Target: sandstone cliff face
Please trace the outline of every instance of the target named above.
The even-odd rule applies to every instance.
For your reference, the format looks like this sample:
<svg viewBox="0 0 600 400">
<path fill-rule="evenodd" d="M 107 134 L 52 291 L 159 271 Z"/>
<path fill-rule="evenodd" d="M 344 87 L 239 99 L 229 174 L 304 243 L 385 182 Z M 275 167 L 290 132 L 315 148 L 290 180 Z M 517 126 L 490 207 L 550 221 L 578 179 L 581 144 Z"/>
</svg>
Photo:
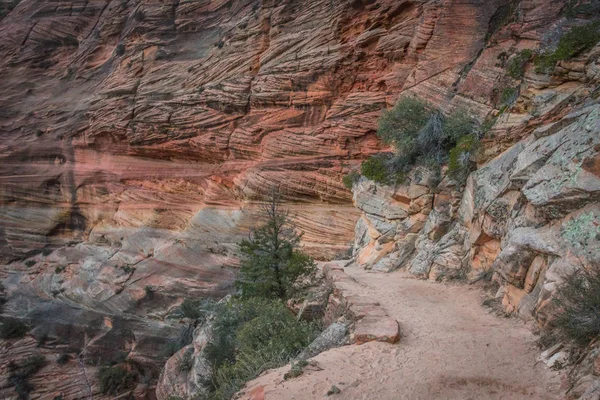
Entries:
<svg viewBox="0 0 600 400">
<path fill-rule="evenodd" d="M 508 304 L 517 307 L 530 291 L 502 245 L 504 231 L 461 242 L 489 206 L 473 205 L 461 224 L 453 224 L 462 196 L 453 186 L 441 187 L 440 194 L 424 176 L 405 188 L 382 189 L 361 181 L 355 200 L 362 212 L 352 205 L 352 194 L 341 185 L 341 177 L 367 155 L 383 150 L 375 135 L 378 113 L 403 93 L 414 93 L 445 110 L 468 108 L 482 118 L 498 106 L 499 91 L 519 83 L 507 78 L 502 56 L 544 41 L 567 22 L 560 14 L 565 2 L 481 0 L 407 1 L 251 0 L 151 1 L 23 1 L 0 22 L 0 180 L 0 273 L 9 299 L 2 313 L 22 317 L 36 325 L 49 325 L 49 337 L 60 337 L 107 358 L 116 350 L 153 364 L 159 346 L 178 329 L 166 316 L 185 297 L 220 297 L 229 292 L 235 260 L 236 243 L 256 221 L 255 204 L 271 187 L 279 187 L 304 234 L 306 250 L 326 259 L 349 246 L 359 218 L 361 259 L 388 271 L 415 254 L 428 255 L 447 240 L 451 261 L 427 260 L 410 268 L 432 277 L 458 269 L 455 258 L 465 254 L 481 270 L 502 259 Z M 558 133 L 568 122 L 581 127 L 593 110 L 567 117 L 571 105 L 586 97 L 600 74 L 596 54 L 559 67 L 560 76 L 538 75 L 529 70 L 517 105 L 500 117 L 484 141 L 483 164 L 541 128 L 528 145 Z M 552 203 L 557 196 L 546 190 L 543 176 L 554 143 L 545 150 L 528 149 L 533 166 L 523 165 L 519 176 L 506 171 L 503 176 L 510 186 L 488 192 L 489 200 L 514 204 L 525 196 L 529 209 Z M 574 203 L 557 215 L 518 226 L 526 228 L 577 217 L 576 210 L 598 197 L 586 180 L 584 201 L 577 186 L 566 186 Z M 373 201 L 384 190 L 381 213 L 363 209 L 360 192 Z M 483 173 L 472 176 L 467 192 L 477 197 L 477 182 L 489 180 Z M 593 151 L 586 147 L 585 172 L 597 167 Z M 88 335 L 80 340 L 81 332 L 61 333 L 69 326 L 80 326 Z M 534 260 L 550 254 L 531 248 Z M 562 142 L 576 135 L 563 133 Z M 526 246 L 513 237 L 514 246 Z"/>
<path fill-rule="evenodd" d="M 0 200 L 0 256 L 7 299 L 3 314 L 20 316 L 35 325 L 48 325 L 48 337 L 66 341 L 106 359 L 120 352 L 140 360 L 155 360 L 159 345 L 176 330 L 177 322 L 164 319 L 183 297 L 221 296 L 229 291 L 233 273 L 224 266 L 235 265 L 235 244 L 255 222 L 254 202 L 274 186 L 279 187 L 304 234 L 305 247 L 317 257 L 330 257 L 349 246 L 359 212 L 351 205 L 351 193 L 341 185 L 341 178 L 358 160 L 381 149 L 374 134 L 380 109 L 394 102 L 401 91 L 411 89 L 438 103 L 448 101 L 463 69 L 483 47 L 488 25 L 500 2 L 370 1 L 231 1 L 119 2 L 101 1 L 23 1 L 0 22 L 0 105 L 1 185 Z M 67 330 L 69 326 L 81 326 L 87 335 Z M 453 103 L 471 103 L 459 95 Z"/>
</svg>

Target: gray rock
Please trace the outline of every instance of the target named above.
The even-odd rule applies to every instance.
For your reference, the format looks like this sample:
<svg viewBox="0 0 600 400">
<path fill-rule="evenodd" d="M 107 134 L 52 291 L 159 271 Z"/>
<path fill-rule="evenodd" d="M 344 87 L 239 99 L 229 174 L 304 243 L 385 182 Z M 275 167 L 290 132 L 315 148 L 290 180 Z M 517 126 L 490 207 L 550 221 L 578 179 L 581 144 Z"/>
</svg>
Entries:
<svg viewBox="0 0 600 400">
<path fill-rule="evenodd" d="M 315 356 L 323 352 L 332 348 L 341 346 L 346 344 L 348 339 L 348 329 L 347 324 L 339 322 L 334 322 L 327 327 L 316 339 L 305 348 L 297 358 L 300 359 L 307 359 Z"/>
</svg>

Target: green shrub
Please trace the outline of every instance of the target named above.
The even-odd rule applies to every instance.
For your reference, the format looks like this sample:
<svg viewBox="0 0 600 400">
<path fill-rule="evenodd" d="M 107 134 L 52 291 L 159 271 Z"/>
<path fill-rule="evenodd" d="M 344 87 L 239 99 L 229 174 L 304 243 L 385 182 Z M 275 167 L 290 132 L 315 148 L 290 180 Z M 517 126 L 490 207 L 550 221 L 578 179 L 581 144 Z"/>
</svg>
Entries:
<svg viewBox="0 0 600 400">
<path fill-rule="evenodd" d="M 118 55 L 123 55 L 125 52 L 125 45 L 123 43 L 119 43 L 116 47 L 115 49 L 115 53 Z"/>
<path fill-rule="evenodd" d="M 215 306 L 215 302 L 213 300 L 207 299 L 198 300 L 184 299 L 178 310 L 179 314 L 185 318 L 188 318 L 194 321 L 194 325 L 204 322 L 207 316 L 211 314 Z"/>
<path fill-rule="evenodd" d="M 449 139 L 447 139 L 449 145 L 453 145 L 459 141 L 462 138 L 466 136 L 472 136 L 476 139 L 476 134 L 479 129 L 479 124 L 464 111 L 458 111 L 446 117 L 444 124 L 444 129 Z"/>
<path fill-rule="evenodd" d="M 479 142 L 474 135 L 466 135 L 461 138 L 456 145 L 450 152 L 448 167 L 448 174 L 451 179 L 458 183 L 463 184 L 465 183 L 470 173 L 473 169 L 473 163 L 471 160 L 472 157 L 478 149 Z"/>
<path fill-rule="evenodd" d="M 178 333 L 178 337 L 172 340 L 165 344 L 159 354 L 162 358 L 168 358 L 184 347 L 192 343 L 193 338 L 194 325 L 188 325 L 188 326 L 182 327 Z"/>
<path fill-rule="evenodd" d="M 36 261 L 34 260 L 27 260 L 25 263 L 25 265 L 29 268 L 35 265 L 36 263 Z"/>
<path fill-rule="evenodd" d="M 551 325 L 555 337 L 560 340 L 567 340 L 579 345 L 584 346 L 600 335 L 600 294 L 600 271 L 596 270 L 589 272 L 583 272 L 576 274 L 564 284 L 557 289 L 555 300 L 561 311 Z"/>
<path fill-rule="evenodd" d="M 279 193 L 272 192 L 269 201 L 262 205 L 262 216 L 266 219 L 264 224 L 252 230 L 250 237 L 239 244 L 241 253 L 241 261 L 236 286 L 240 291 L 240 295 L 245 298 L 258 296 L 286 300 L 302 291 L 315 275 L 316 271 L 316 265 L 313 259 L 299 248 L 302 235 L 297 232 L 295 223 L 291 220 L 288 211 L 282 208 Z"/>
<path fill-rule="evenodd" d="M 266 369 L 278 367 L 287 363 L 314 339 L 318 331 L 316 325 L 297 320 L 281 301 L 255 298 L 244 300 L 233 300 L 221 306 L 216 313 L 213 325 L 213 335 L 205 350 L 207 360 L 213 367 L 212 391 L 215 399 L 228 399 L 240 389 L 246 381 L 253 379 Z"/>
<path fill-rule="evenodd" d="M 8 380 L 10 384 L 15 386 L 15 390 L 18 396 L 18 399 L 23 400 L 29 399 L 29 393 L 34 389 L 33 385 L 29 382 L 29 378 L 39 371 L 42 368 L 46 365 L 46 359 L 40 355 L 32 355 L 19 364 L 12 362 L 9 365 L 9 376 Z"/>
<path fill-rule="evenodd" d="M 127 274 L 130 274 L 134 272 L 135 272 L 135 268 L 128 265 L 127 265 L 119 267 Z"/>
<path fill-rule="evenodd" d="M 98 377 L 100 385 L 100 389 L 103 394 L 114 395 L 125 390 L 132 388 L 136 379 L 136 375 L 128 371 L 124 368 L 119 366 L 113 367 L 102 367 L 98 373 Z"/>
<path fill-rule="evenodd" d="M 536 72 L 543 73 L 552 72 L 558 61 L 568 60 L 576 56 L 593 48 L 600 40 L 600 21 L 596 21 L 579 26 L 575 26 L 561 37 L 555 50 L 538 54 L 534 59 L 534 63 L 536 67 Z"/>
<path fill-rule="evenodd" d="M 387 184 L 389 180 L 389 173 L 384 160 L 382 156 L 372 156 L 361 164 L 361 174 L 368 179 L 381 184 Z"/>
<path fill-rule="evenodd" d="M 201 318 L 202 313 L 200 309 L 200 301 L 196 301 L 188 299 L 185 299 L 180 306 L 179 309 L 182 315 L 187 318 L 194 320 Z"/>
<path fill-rule="evenodd" d="M 403 181 L 406 175 L 415 164 L 424 165 L 439 172 L 442 165 L 448 162 L 450 150 L 455 147 L 460 139 L 467 136 L 475 138 L 479 138 L 479 127 L 477 122 L 465 112 L 458 111 L 446 117 L 439 111 L 434 109 L 427 103 L 414 98 L 402 98 L 391 110 L 384 112 L 379 122 L 378 136 L 385 142 L 394 146 L 395 153 L 391 155 L 382 154 L 373 156 L 364 162 L 361 167 L 362 175 L 378 183 L 385 184 L 391 184 Z"/>
<path fill-rule="evenodd" d="M 524 49 L 517 53 L 510 61 L 508 67 L 508 75 L 515 79 L 520 79 L 523 77 L 527 63 L 531 60 L 533 56 L 533 52 L 529 49 Z"/>
<path fill-rule="evenodd" d="M 71 360 L 71 356 L 70 355 L 65 353 L 61 353 L 57 358 L 56 363 L 59 365 L 64 365 L 66 364 Z"/>
<path fill-rule="evenodd" d="M 503 90 L 501 97 L 500 102 L 503 106 L 509 106 L 513 104 L 516 100 L 518 97 L 518 89 L 516 88 L 508 87 Z"/>
<path fill-rule="evenodd" d="M 398 153 L 410 153 L 414 151 L 414 142 L 418 134 L 428 121 L 434 112 L 433 108 L 427 103 L 412 97 L 404 97 L 398 101 L 394 107 L 390 110 L 384 111 L 379 120 L 377 135 L 387 144 L 393 145 Z"/>
<path fill-rule="evenodd" d="M 193 353 L 194 355 L 194 349 L 189 347 L 179 359 L 177 364 L 177 368 L 179 372 L 187 372 L 191 370 L 193 366 L 194 362 Z"/>
<path fill-rule="evenodd" d="M 572 19 L 580 17 L 594 17 L 600 15 L 600 0 L 591 0 L 587 2 L 583 2 L 581 5 L 579 0 L 571 0 L 565 7 L 564 11 L 564 15 L 568 18 Z"/>
<path fill-rule="evenodd" d="M 344 176 L 343 179 L 343 183 L 346 188 L 350 190 L 354 187 L 353 186 L 358 180 L 360 176 L 356 171 L 351 171 L 351 172 Z"/>
<path fill-rule="evenodd" d="M 11 339 L 22 338 L 29 330 L 29 326 L 22 322 L 16 319 L 5 319 L 0 328 L 0 338 L 5 339 Z"/>
</svg>

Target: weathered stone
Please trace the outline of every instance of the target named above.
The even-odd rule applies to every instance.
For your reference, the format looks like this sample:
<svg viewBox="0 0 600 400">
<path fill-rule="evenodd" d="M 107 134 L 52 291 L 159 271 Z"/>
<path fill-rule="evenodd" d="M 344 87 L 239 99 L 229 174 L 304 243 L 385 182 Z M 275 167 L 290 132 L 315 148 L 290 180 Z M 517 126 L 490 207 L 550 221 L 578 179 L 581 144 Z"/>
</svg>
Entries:
<svg viewBox="0 0 600 400">
<path fill-rule="evenodd" d="M 594 174 L 593 170 L 583 168 L 585 160 L 595 159 L 599 151 L 597 147 L 600 142 L 599 130 L 600 132 L 600 107 L 590 107 L 588 114 L 569 126 L 566 130 L 557 133 L 546 140 L 563 137 L 560 141 L 562 145 L 555 145 L 556 150 L 552 152 L 543 166 L 539 168 L 527 182 L 523 188 L 523 193 L 534 206 L 544 209 L 547 214 L 555 218 L 563 216 L 570 212 L 575 210 L 586 204 L 600 199 L 600 177 Z"/>
<path fill-rule="evenodd" d="M 325 263 L 321 265 L 326 278 L 332 282 L 334 286 L 333 296 L 330 296 L 331 309 L 328 314 L 335 312 L 338 314 L 347 313 L 357 320 L 352 337 L 353 342 L 359 344 L 374 340 L 379 341 L 394 343 L 399 340 L 400 334 L 398 322 L 392 318 L 388 316 L 387 312 L 380 306 L 378 302 L 368 296 L 362 294 L 363 291 L 361 285 L 337 267 L 335 263 Z"/>
<path fill-rule="evenodd" d="M 524 286 L 524 290 L 528 293 L 530 293 L 536 285 L 539 277 L 542 271 L 546 266 L 546 262 L 545 258 L 541 256 L 536 256 L 529 267 L 525 280 Z"/>
<path fill-rule="evenodd" d="M 395 319 L 385 316 L 386 317 L 372 316 L 366 316 L 357 322 L 354 330 L 353 339 L 356 344 L 362 344 L 371 341 L 377 341 L 382 342 L 395 343 L 400 340 L 400 335 L 398 323 Z"/>
<path fill-rule="evenodd" d="M 348 339 L 348 331 L 346 323 L 334 322 L 327 327 L 323 332 L 300 353 L 297 357 L 299 359 L 306 359 L 311 358 L 322 352 L 332 348 L 341 346 L 347 343 Z"/>
<path fill-rule="evenodd" d="M 503 305 L 509 313 L 516 312 L 519 310 L 519 306 L 522 300 L 527 293 L 526 291 L 509 284 L 504 286 L 504 297 L 502 301 Z"/>
</svg>

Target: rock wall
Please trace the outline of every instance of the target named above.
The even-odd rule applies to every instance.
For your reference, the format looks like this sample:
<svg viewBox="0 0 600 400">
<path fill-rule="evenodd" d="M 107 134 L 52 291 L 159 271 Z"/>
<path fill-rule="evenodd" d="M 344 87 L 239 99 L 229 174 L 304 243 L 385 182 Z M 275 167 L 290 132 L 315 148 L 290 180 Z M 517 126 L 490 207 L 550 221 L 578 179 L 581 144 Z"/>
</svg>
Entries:
<svg viewBox="0 0 600 400">
<path fill-rule="evenodd" d="M 403 267 L 414 275 L 431 280 L 463 279 L 473 283 L 483 279 L 498 282 L 499 289 L 495 296 L 508 312 L 543 327 L 552 320 L 559 310 L 553 300 L 557 288 L 576 272 L 600 267 L 600 172 L 597 167 L 600 160 L 600 104 L 589 105 L 581 105 L 556 123 L 537 128 L 528 136 L 471 174 L 463 191 L 457 190 L 446 177 L 438 186 L 427 180 L 427 173 L 418 168 L 410 174 L 406 184 L 394 187 L 380 186 L 363 178 L 354 185 L 354 200 L 363 213 L 356 227 L 355 264 L 375 270 L 388 272 Z M 587 399 L 597 395 L 599 384 L 597 369 L 599 347 L 596 340 L 577 362 L 569 377 L 569 397 Z M 558 347 L 550 356 L 560 356 Z"/>
<path fill-rule="evenodd" d="M 413 91 L 436 103 L 451 107 L 476 103 L 469 95 L 454 91 L 463 80 L 465 67 L 476 60 L 501 1 L 392 1 L 290 0 L 112 1 L 108 0 L 76 1 L 35 0 L 21 2 L 0 21 L 0 234 L 0 272 L 7 300 L 2 317 L 17 316 L 34 326 L 49 325 L 48 337 L 65 339 L 109 359 L 120 349 L 139 359 L 156 359 L 156 349 L 142 345 L 147 338 L 158 346 L 177 330 L 178 321 L 166 318 L 184 297 L 220 297 L 230 291 L 235 263 L 236 244 L 256 221 L 256 202 L 273 187 L 279 188 L 304 235 L 304 247 L 318 258 L 330 258 L 349 247 L 359 212 L 351 203 L 351 193 L 341 185 L 341 177 L 365 157 L 382 149 L 375 136 L 378 115 L 404 91 Z M 61 333 L 73 325 L 88 331 L 85 342 L 78 331 Z M 484 100 L 476 109 L 487 109 Z M 106 340 L 89 341 L 98 335 Z M 62 316 L 54 323 L 47 319 Z"/>
<path fill-rule="evenodd" d="M 155 365 L 157 348 L 177 330 L 178 321 L 166 318 L 183 297 L 221 297 L 230 291 L 236 260 L 236 243 L 256 221 L 256 202 L 273 187 L 278 187 L 304 235 L 304 247 L 318 258 L 331 258 L 348 247 L 359 219 L 360 260 L 387 271 L 410 261 L 413 271 L 429 278 L 464 274 L 463 262 L 481 271 L 497 260 L 506 280 L 506 302 L 521 310 L 527 285 L 505 249 L 505 232 L 487 233 L 465 245 L 466 235 L 492 209 L 469 203 L 448 181 L 436 187 L 422 170 L 405 188 L 383 188 L 361 181 L 352 206 L 351 192 L 344 188 L 340 178 L 370 154 L 384 150 L 375 135 L 378 115 L 402 93 L 413 93 L 446 111 L 465 107 L 481 118 L 497 112 L 504 87 L 518 87 L 519 101 L 500 116 L 483 141 L 482 164 L 514 146 L 526 147 L 588 118 L 592 110 L 578 105 L 596 95 L 591 89 L 599 80 L 598 50 L 558 67 L 558 75 L 540 75 L 528 68 L 523 82 L 506 76 L 506 60 L 518 50 L 550 41 L 570 22 L 561 14 L 567 1 L 509 0 L 322 0 L 78 1 L 24 0 L 0 21 L 0 272 L 7 300 L 1 315 L 21 317 L 34 326 L 47 326 L 50 339 L 60 338 L 107 360 L 117 353 Z M 563 194 L 544 200 L 544 170 L 551 149 L 516 175 L 505 172 L 515 199 L 506 188 L 485 190 L 490 200 L 513 205 L 527 199 L 526 210 L 545 209 Z M 575 211 L 598 197 L 589 177 L 568 188 L 571 204 L 559 215 L 518 225 L 525 229 L 579 218 Z M 512 245 L 531 248 L 532 263 L 550 266 L 546 254 L 514 237 Z M 580 168 L 597 177 L 596 158 L 588 149 Z M 473 175 L 467 192 L 480 199 L 478 184 L 489 177 Z M 577 104 L 584 114 L 567 116 Z M 533 314 L 542 315 L 536 299 Z M 455 219 L 472 211 L 459 225 Z"/>
<path fill-rule="evenodd" d="M 559 63 L 554 74 L 538 74 L 531 64 L 526 67 L 523 78 L 516 81 L 508 75 L 499 75 L 495 84 L 518 89 L 515 101 L 492 113 L 494 125 L 484 137 L 477 170 L 471 174 L 464 188 L 458 187 L 442 173 L 441 184 L 431 180 L 431 173 L 420 167 L 412 171 L 405 183 L 393 187 L 379 185 L 362 178 L 354 186 L 354 204 L 363 212 L 355 230 L 354 260 L 357 264 L 370 269 L 384 271 L 405 268 L 414 275 L 431 280 L 464 279 L 468 281 L 492 280 L 500 285 L 496 296 L 506 311 L 543 327 L 557 314 L 557 305 L 552 300 L 558 287 L 577 271 L 600 266 L 600 169 L 600 108 L 598 98 L 600 45 L 572 61 Z M 569 398 L 594 398 L 598 392 L 598 344 L 594 342 L 576 363 L 569 376 Z M 482 75 L 501 49 L 508 49 L 503 34 L 504 28 L 491 37 L 491 42 L 497 41 L 482 52 L 465 79 Z M 538 31 L 540 40 L 531 37 L 511 38 L 511 47 L 533 49 L 544 44 L 569 20 L 563 20 Z M 509 24 L 513 32 L 526 25 Z M 563 357 L 556 348 L 549 356 Z"/>
</svg>

